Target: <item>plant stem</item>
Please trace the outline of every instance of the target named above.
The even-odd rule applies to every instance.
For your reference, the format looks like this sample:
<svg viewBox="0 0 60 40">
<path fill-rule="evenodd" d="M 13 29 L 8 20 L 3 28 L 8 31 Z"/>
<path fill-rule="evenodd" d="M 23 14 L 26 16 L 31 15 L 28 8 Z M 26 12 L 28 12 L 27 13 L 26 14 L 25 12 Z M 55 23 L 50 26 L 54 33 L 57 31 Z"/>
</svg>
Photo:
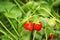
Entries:
<svg viewBox="0 0 60 40">
<path fill-rule="evenodd" d="M 56 21 L 60 23 L 60 21 L 53 16 L 47 9 L 43 8 L 40 8 L 46 11 L 48 14 L 49 12 L 49 16 L 50 15 L 54 18 L 55 18 Z"/>
<path fill-rule="evenodd" d="M 19 36 L 19 34 L 12 23 L 10 19 L 6 17 L 7 19 L 10 23 L 12 27 L 18 36 Z"/>
<path fill-rule="evenodd" d="M 24 3 L 22 1 L 18 0 L 17 0 L 20 4 L 24 5 Z"/>
<path fill-rule="evenodd" d="M 2 30 L 0 30 L 1 34 L 2 33 L 12 40 L 14 39 L 10 37 L 7 33 Z"/>
<path fill-rule="evenodd" d="M 31 31 L 30 40 L 33 40 L 33 32 L 34 30 Z"/>
<path fill-rule="evenodd" d="M 33 36 L 33 40 L 35 39 L 36 31 L 34 31 Z"/>
<path fill-rule="evenodd" d="M 48 40 L 47 35 L 48 34 L 45 34 L 46 38 L 46 40 Z"/>
<path fill-rule="evenodd" d="M 18 23 L 18 26 L 17 29 L 20 37 L 20 22 L 21 21 L 17 20 L 17 18 L 15 19 Z"/>
<path fill-rule="evenodd" d="M 22 8 L 16 0 L 13 1 L 18 5 L 18 6 L 22 12 L 26 15 L 26 14 Z"/>
<path fill-rule="evenodd" d="M 1 21 L 0 22 L 0 23 L 11 35 L 17 40 L 17 37 L 11 33 Z"/>
<path fill-rule="evenodd" d="M 46 28 L 45 26 L 45 34 L 46 40 L 48 40 Z"/>
<path fill-rule="evenodd" d="M 37 16 L 37 15 L 30 15 L 30 17 L 27 17 L 23 19 L 21 23 L 23 23 L 29 19 L 35 16 Z M 36 9 L 36 10 L 34 10 L 33 14 L 34 14 L 39 7 L 40 7 L 39 5 Z"/>
</svg>

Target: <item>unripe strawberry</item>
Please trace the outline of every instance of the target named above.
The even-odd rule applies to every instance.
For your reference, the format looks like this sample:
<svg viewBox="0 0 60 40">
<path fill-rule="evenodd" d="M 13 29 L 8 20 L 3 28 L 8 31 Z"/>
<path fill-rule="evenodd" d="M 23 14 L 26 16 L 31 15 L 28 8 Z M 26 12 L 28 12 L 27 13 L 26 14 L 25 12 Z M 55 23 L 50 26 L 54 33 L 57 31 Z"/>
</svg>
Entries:
<svg viewBox="0 0 60 40">
<path fill-rule="evenodd" d="M 50 18 L 48 22 L 49 27 L 50 26 L 54 26 L 56 23 L 55 19 L 54 18 Z"/>
<path fill-rule="evenodd" d="M 54 38 L 54 34 L 50 34 L 49 36 L 52 40 Z"/>
</svg>

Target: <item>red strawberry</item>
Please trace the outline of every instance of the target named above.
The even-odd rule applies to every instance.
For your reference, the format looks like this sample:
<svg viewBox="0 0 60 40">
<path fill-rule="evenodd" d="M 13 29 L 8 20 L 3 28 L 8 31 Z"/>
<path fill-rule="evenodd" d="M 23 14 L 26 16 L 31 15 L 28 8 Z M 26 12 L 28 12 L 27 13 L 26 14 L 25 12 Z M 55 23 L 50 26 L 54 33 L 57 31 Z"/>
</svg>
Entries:
<svg viewBox="0 0 60 40">
<path fill-rule="evenodd" d="M 32 31 L 33 27 L 33 23 L 30 21 L 28 21 L 24 23 L 24 28 L 27 30 Z"/>
<path fill-rule="evenodd" d="M 52 40 L 54 38 L 54 34 L 50 34 L 49 36 Z"/>
<path fill-rule="evenodd" d="M 41 22 L 37 24 L 35 23 L 33 24 L 34 30 L 38 30 L 37 31 L 41 30 L 42 26 L 42 23 Z"/>
</svg>

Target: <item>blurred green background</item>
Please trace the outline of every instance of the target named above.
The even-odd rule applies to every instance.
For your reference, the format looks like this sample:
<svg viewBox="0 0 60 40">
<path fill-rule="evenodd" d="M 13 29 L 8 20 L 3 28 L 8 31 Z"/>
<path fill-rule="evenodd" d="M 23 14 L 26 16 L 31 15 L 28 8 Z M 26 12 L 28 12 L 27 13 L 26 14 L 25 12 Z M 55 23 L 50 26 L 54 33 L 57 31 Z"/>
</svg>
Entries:
<svg viewBox="0 0 60 40">
<path fill-rule="evenodd" d="M 34 40 L 51 40 L 49 37 L 49 34 L 52 33 L 54 34 L 54 39 L 53 40 L 60 40 L 60 0 L 0 0 L 0 40 L 33 40 L 33 37 L 34 39 Z M 23 24 L 27 21 L 30 20 L 33 22 L 35 21 L 33 20 L 42 21 L 43 25 L 42 29 L 41 30 L 36 32 L 36 34 L 33 32 L 35 31 L 29 31 L 24 29 Z M 34 34 L 35 34 L 35 38 L 34 38 Z"/>
</svg>

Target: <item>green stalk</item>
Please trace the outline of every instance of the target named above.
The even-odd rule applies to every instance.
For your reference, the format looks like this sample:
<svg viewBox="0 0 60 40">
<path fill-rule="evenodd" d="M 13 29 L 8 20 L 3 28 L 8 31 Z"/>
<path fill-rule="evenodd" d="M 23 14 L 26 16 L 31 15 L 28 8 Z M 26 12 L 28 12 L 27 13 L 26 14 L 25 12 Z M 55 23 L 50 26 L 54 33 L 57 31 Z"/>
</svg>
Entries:
<svg viewBox="0 0 60 40">
<path fill-rule="evenodd" d="M 46 11 L 48 14 L 49 12 L 49 16 L 50 15 L 54 18 L 55 18 L 56 21 L 60 23 L 60 20 L 56 19 L 47 9 L 43 8 L 40 8 Z"/>
<path fill-rule="evenodd" d="M 0 30 L 0 32 L 7 36 L 7 37 L 12 40 L 14 39 L 10 37 L 7 33 L 2 30 Z"/>
<path fill-rule="evenodd" d="M 22 8 L 16 0 L 14 0 L 14 1 L 18 6 L 25 15 L 26 15 L 26 14 Z M 33 13 L 35 13 L 35 11 L 40 7 L 39 5 Z M 17 21 L 18 23 L 20 22 L 18 21 Z M 23 20 L 22 23 L 24 20 L 23 18 Z M 30 9 L 30 8 L 29 7 L 29 9 Z M 28 18 L 27 17 L 27 19 L 28 19 Z"/>
<path fill-rule="evenodd" d="M 30 15 L 30 17 L 27 17 L 23 19 L 21 23 L 23 23 L 29 19 L 35 16 L 38 16 L 36 15 Z M 37 9 L 41 6 L 39 6 L 34 10 L 33 14 L 37 11 L 35 10 L 39 10 Z"/>
<path fill-rule="evenodd" d="M 46 40 L 48 40 L 47 35 L 46 33 Z"/>
<path fill-rule="evenodd" d="M 21 25 L 29 19 L 35 16 L 36 16 L 38 15 L 33 15 L 32 17 L 32 15 L 29 17 L 24 18 L 20 24 L 20 26 L 23 26 Z M 19 21 L 18 20 L 18 22 L 19 22 Z"/>
<path fill-rule="evenodd" d="M 46 40 L 48 40 L 47 34 L 46 31 L 46 27 L 45 30 L 45 34 Z"/>
<path fill-rule="evenodd" d="M 19 37 L 23 35 L 20 33 L 20 21 L 16 19 L 15 19 L 18 23 L 18 30 L 17 28 L 19 35 Z"/>
<path fill-rule="evenodd" d="M 21 23 L 16 19 L 16 21 L 20 24 L 22 24 L 19 26 L 22 26 L 23 23 L 29 19 L 34 16 L 36 16 L 38 15 L 30 15 L 30 17 L 27 17 L 23 19 Z M 36 10 L 35 9 L 33 13 L 34 14 L 36 11 L 37 9 L 38 11 L 38 8 L 41 6 L 39 6 L 36 8 Z"/>
<path fill-rule="evenodd" d="M 17 37 L 8 30 L 4 24 L 0 21 L 0 23 L 11 35 L 17 40 Z"/>
<path fill-rule="evenodd" d="M 23 13 L 25 16 L 26 14 L 20 5 L 16 0 L 14 0 L 14 1 Z M 21 23 L 17 20 L 17 21 L 19 24 Z M 18 27 L 19 28 L 22 26 Z M 19 30 L 19 29 L 18 28 L 18 30 Z M 19 33 L 20 35 L 20 32 Z"/>
<path fill-rule="evenodd" d="M 33 40 L 35 39 L 35 36 L 37 31 L 34 31 L 33 35 L 34 33 L 33 37 Z"/>
<path fill-rule="evenodd" d="M 23 13 L 26 15 L 26 14 L 22 8 L 16 0 L 14 0 L 14 1 Z"/>
<path fill-rule="evenodd" d="M 24 3 L 22 1 L 18 0 L 17 0 L 20 4 L 24 5 Z"/>
<path fill-rule="evenodd" d="M 57 3 L 60 3 L 60 0 L 57 0 L 53 2 L 51 6 L 52 7 L 59 4 Z"/>
<path fill-rule="evenodd" d="M 19 34 L 15 28 L 13 24 L 10 19 L 6 17 L 7 19 L 10 23 L 12 27 L 18 36 L 19 36 Z"/>
</svg>

